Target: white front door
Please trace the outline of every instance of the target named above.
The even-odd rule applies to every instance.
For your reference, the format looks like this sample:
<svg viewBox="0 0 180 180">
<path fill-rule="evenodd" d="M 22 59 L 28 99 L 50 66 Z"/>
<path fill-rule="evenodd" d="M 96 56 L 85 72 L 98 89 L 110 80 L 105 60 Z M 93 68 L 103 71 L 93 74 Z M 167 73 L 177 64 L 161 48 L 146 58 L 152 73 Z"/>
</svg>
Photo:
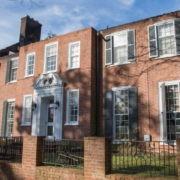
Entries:
<svg viewBox="0 0 180 180">
<path fill-rule="evenodd" d="M 48 104 L 47 111 L 47 115 L 46 130 L 46 137 L 49 138 L 54 138 L 54 125 L 55 111 L 54 107 L 52 107 L 49 105 Z"/>
</svg>

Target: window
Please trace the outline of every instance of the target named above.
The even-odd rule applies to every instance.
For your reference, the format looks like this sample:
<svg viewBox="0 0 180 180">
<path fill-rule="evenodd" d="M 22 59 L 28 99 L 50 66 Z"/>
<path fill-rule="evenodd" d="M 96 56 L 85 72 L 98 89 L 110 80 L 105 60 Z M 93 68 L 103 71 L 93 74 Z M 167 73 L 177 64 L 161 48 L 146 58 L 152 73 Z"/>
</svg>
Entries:
<svg viewBox="0 0 180 180">
<path fill-rule="evenodd" d="M 67 121 L 66 124 L 75 125 L 79 124 L 78 123 L 79 111 L 79 90 L 69 90 L 67 93 L 67 115 L 66 113 L 67 117 Z"/>
<path fill-rule="evenodd" d="M 105 132 L 106 136 L 112 136 L 114 140 L 123 140 L 128 139 L 137 138 L 137 88 L 133 87 L 119 87 L 115 88 L 112 88 L 112 90 L 107 90 L 105 96 Z"/>
<path fill-rule="evenodd" d="M 49 72 L 56 71 L 57 61 L 57 55 L 58 43 L 52 43 L 54 44 L 49 44 L 45 46 L 45 59 L 44 72 Z"/>
<path fill-rule="evenodd" d="M 174 20 L 165 21 L 152 25 L 148 27 L 149 35 L 149 56 L 152 57 L 164 57 L 171 56 L 175 55 L 180 54 L 180 20 L 178 19 Z"/>
<path fill-rule="evenodd" d="M 69 58 L 68 67 L 69 69 L 78 68 L 80 67 L 80 42 L 73 42 L 75 43 L 70 43 L 69 46 Z"/>
<path fill-rule="evenodd" d="M 134 30 L 125 30 L 127 31 L 122 31 L 106 36 L 106 65 L 114 65 L 125 64 L 131 61 L 134 61 L 135 59 L 135 34 Z"/>
<path fill-rule="evenodd" d="M 1 134 L 2 136 L 6 136 L 11 137 L 13 133 L 13 126 L 14 116 L 15 102 L 13 101 L 5 101 L 3 104 L 3 114 L 2 125 Z"/>
<path fill-rule="evenodd" d="M 30 125 L 31 123 L 31 116 L 32 108 L 31 110 L 32 100 L 32 95 L 26 95 L 24 96 L 23 105 L 23 112 L 22 121 L 22 125 Z"/>
<path fill-rule="evenodd" d="M 29 54 L 27 55 L 26 66 L 26 76 L 32 76 L 34 73 L 35 57 L 35 54 L 33 53 L 34 54 Z"/>
<path fill-rule="evenodd" d="M 160 103 L 160 140 L 169 141 L 173 141 L 173 142 L 178 138 L 180 137 L 180 81 L 173 81 L 171 82 L 165 82 L 159 83 Z"/>
<path fill-rule="evenodd" d="M 13 82 L 17 80 L 17 76 L 18 64 L 18 59 L 16 58 L 9 60 L 7 63 L 6 79 L 6 83 L 11 82 Z"/>
</svg>

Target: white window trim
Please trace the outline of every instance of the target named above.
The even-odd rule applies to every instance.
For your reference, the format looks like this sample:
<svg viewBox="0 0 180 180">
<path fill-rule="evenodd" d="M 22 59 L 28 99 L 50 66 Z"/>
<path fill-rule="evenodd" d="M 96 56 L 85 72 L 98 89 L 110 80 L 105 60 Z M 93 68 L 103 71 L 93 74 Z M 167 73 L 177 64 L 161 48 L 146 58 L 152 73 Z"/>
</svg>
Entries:
<svg viewBox="0 0 180 180">
<path fill-rule="evenodd" d="M 26 59 L 26 64 L 25 73 L 25 77 L 29 77 L 34 76 L 35 66 L 35 61 L 36 55 L 35 57 L 35 52 L 27 54 Z M 34 55 L 34 61 L 33 74 L 29 75 L 28 74 L 28 57 L 32 55 Z"/>
<path fill-rule="evenodd" d="M 121 86 L 119 87 L 114 87 L 112 88 L 113 94 L 113 140 L 114 142 L 119 141 L 119 140 L 115 138 L 116 134 L 115 135 L 116 130 L 115 123 L 115 118 L 114 111 L 115 113 L 114 99 L 114 92 L 119 91 L 117 90 L 122 90 L 131 88 L 131 86 Z M 125 140 L 126 139 L 121 139 L 121 141 Z"/>
<path fill-rule="evenodd" d="M 76 41 L 76 42 L 69 43 L 68 50 L 68 70 L 73 69 L 81 68 L 80 67 L 80 53 L 81 47 L 80 49 L 81 46 L 80 41 Z M 71 46 L 75 44 L 79 44 L 79 66 L 75 67 L 72 68 L 71 65 Z"/>
<path fill-rule="evenodd" d="M 15 103 L 16 103 L 15 101 L 16 101 L 16 99 L 7 99 L 6 101 L 7 101 L 7 103 L 11 103 L 11 102 L 14 102 L 14 112 L 13 112 L 13 117 L 15 115 L 15 106 L 17 105 Z M 6 113 L 6 136 L 7 136 L 7 123 L 11 121 L 8 121 L 8 109 L 7 109 L 7 113 Z M 14 118 L 12 122 L 13 122 L 13 127 L 14 127 Z M 12 135 L 13 135 L 13 128 L 12 128 Z M 9 105 L 8 106 L 9 106 Z M 9 107 L 8 107 L 9 108 Z"/>
<path fill-rule="evenodd" d="M 164 83 L 166 85 L 170 85 L 179 84 L 180 86 L 180 80 L 171 80 L 173 81 L 169 81 L 159 82 L 158 84 L 158 88 L 159 104 L 159 121 L 160 125 L 159 123 L 160 129 L 160 141 L 163 141 L 159 143 L 162 145 L 170 144 L 175 145 L 176 145 L 176 141 L 164 139 L 163 133 L 166 132 L 167 134 L 167 130 L 168 129 L 164 130 L 163 125 L 164 121 L 163 123 L 162 114 L 162 108 L 163 110 L 162 103 L 162 97 L 161 99 L 162 95 L 161 87 Z M 180 92 L 179 95 L 180 96 Z M 178 98 L 180 99 L 180 97 Z"/>
<path fill-rule="evenodd" d="M 12 80 L 11 82 L 11 78 L 12 68 L 10 68 L 10 79 L 9 83 L 16 83 L 17 82 L 18 72 L 18 65 L 17 67 L 17 73 L 16 80 Z M 19 66 L 19 58 L 17 57 L 15 57 L 11 59 L 11 64 L 13 60 L 14 61 L 17 60 Z"/>
<path fill-rule="evenodd" d="M 79 125 L 79 89 L 70 89 L 72 90 L 68 90 L 67 93 L 67 98 L 66 113 L 66 121 L 65 125 Z M 70 116 L 69 111 L 69 93 L 72 92 L 74 91 L 78 92 L 78 106 L 77 121 L 75 122 L 70 122 L 69 120 Z"/>
<path fill-rule="evenodd" d="M 21 126 L 30 126 L 31 125 L 31 122 L 26 122 L 25 124 L 24 119 L 25 118 L 25 108 L 24 108 L 24 105 L 25 105 L 25 99 L 26 99 L 26 97 L 31 97 L 31 100 L 32 100 L 32 94 L 25 95 L 23 97 L 22 121 L 21 121 Z M 32 112 L 31 113 L 32 113 Z M 31 114 L 32 115 L 32 114 Z"/>
<path fill-rule="evenodd" d="M 105 40 L 107 36 L 110 36 L 111 38 L 111 42 L 112 40 L 112 36 L 121 34 L 126 33 L 127 41 L 126 45 L 128 49 L 128 37 L 127 33 L 129 32 L 127 31 L 134 30 L 134 40 L 135 44 L 134 42 L 135 46 L 136 46 L 135 31 L 135 29 L 127 29 L 123 30 L 109 34 L 105 36 Z M 111 57 L 112 61 L 111 63 L 106 64 L 105 62 L 105 66 L 116 66 L 129 64 L 135 60 L 137 58 L 134 58 L 133 60 L 129 60 L 128 62 L 128 50 L 127 51 L 127 62 L 121 63 L 114 63 L 114 61 L 113 63 L 114 59 L 112 59 L 112 52 L 114 48 L 113 46 L 112 48 L 112 42 L 111 45 Z M 105 46 L 105 61 L 106 59 L 106 44 Z M 136 50 L 136 49 L 135 47 L 135 52 Z"/>
<path fill-rule="evenodd" d="M 156 38 L 156 42 L 157 52 L 159 55 L 159 46 L 157 42 L 158 41 L 157 38 L 158 40 L 157 31 L 157 27 L 163 25 L 171 23 L 173 23 L 175 29 L 175 20 L 180 19 L 178 18 L 173 18 L 171 19 L 165 20 L 158 22 L 155 23 L 148 26 L 147 25 L 148 37 L 148 44 L 149 58 L 160 59 L 165 58 L 172 57 L 180 55 L 180 54 L 168 54 L 160 56 L 158 55 L 154 57 L 155 56 L 150 56 L 150 50 L 149 41 L 150 43 L 149 36 L 149 27 L 153 25 L 155 25 L 156 31 L 155 30 Z M 174 30 L 174 35 L 175 41 L 176 43 L 176 39 L 175 37 L 176 35 Z M 177 48 L 176 44 L 175 46 L 175 50 Z"/>
<path fill-rule="evenodd" d="M 56 72 L 57 70 L 58 54 L 58 42 L 53 42 L 45 45 L 44 54 L 44 68 L 43 72 L 44 74 L 52 72 Z M 57 45 L 57 49 L 56 60 L 56 69 L 52 71 L 47 71 L 47 62 L 46 59 L 47 61 L 46 54 L 46 48 L 49 46 L 57 44 L 55 45 Z"/>
<path fill-rule="evenodd" d="M 15 102 L 17 100 L 15 99 L 8 99 L 6 100 L 9 104 L 9 102 Z"/>
</svg>

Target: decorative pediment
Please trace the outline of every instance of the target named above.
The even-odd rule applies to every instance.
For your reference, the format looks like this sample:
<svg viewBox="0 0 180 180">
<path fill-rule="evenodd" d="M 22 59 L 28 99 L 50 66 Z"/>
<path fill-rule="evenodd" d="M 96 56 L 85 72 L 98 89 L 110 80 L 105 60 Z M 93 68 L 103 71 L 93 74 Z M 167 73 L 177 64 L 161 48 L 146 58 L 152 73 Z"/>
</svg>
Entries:
<svg viewBox="0 0 180 180">
<path fill-rule="evenodd" d="M 33 89 L 43 89 L 55 87 L 62 87 L 65 81 L 64 81 L 60 78 L 58 74 L 54 73 L 51 73 L 47 74 L 42 74 L 37 78 L 35 82 L 32 86 Z"/>
</svg>

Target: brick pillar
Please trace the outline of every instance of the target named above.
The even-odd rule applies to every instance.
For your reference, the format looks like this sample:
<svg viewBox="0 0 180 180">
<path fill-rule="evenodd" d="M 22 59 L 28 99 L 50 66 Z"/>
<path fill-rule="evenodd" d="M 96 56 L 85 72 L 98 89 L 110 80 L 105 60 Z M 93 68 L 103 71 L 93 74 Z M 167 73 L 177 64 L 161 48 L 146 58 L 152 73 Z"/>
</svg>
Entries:
<svg viewBox="0 0 180 180">
<path fill-rule="evenodd" d="M 177 161 L 178 175 L 178 180 L 180 180 L 180 138 L 178 138 L 176 139 L 177 147 Z"/>
<path fill-rule="evenodd" d="M 85 137 L 84 140 L 84 176 L 85 180 L 91 179 L 95 180 L 98 179 L 104 179 L 106 174 L 109 172 L 110 172 L 111 166 L 111 138 L 99 137 Z"/>
<path fill-rule="evenodd" d="M 35 174 L 36 166 L 38 166 L 42 164 L 42 155 L 43 143 L 43 139 L 44 137 L 29 136 L 27 137 L 23 137 L 23 147 L 22 162 L 23 178 L 24 176 L 25 180 L 35 180 Z"/>
</svg>

